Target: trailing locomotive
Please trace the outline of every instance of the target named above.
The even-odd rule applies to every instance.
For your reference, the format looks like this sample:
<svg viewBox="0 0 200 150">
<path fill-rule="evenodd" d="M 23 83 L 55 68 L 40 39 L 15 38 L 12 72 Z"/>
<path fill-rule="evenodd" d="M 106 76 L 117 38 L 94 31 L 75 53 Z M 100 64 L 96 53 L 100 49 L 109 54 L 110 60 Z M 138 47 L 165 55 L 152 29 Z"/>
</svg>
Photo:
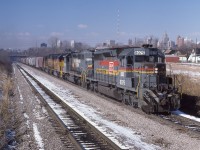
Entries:
<svg viewBox="0 0 200 150">
<path fill-rule="evenodd" d="M 146 46 L 140 48 L 132 47 L 124 47 L 108 48 L 98 49 L 94 51 L 70 52 L 66 54 L 56 54 L 50 55 L 44 58 L 43 62 L 43 69 L 47 72 L 87 88 L 89 90 L 101 93 L 135 107 L 140 107 L 144 111 L 148 113 L 153 113 L 168 112 L 179 109 L 180 105 L 180 97 L 171 77 L 166 76 L 166 71 L 165 56 L 160 50 L 156 48 L 152 48 L 146 45 Z"/>
</svg>

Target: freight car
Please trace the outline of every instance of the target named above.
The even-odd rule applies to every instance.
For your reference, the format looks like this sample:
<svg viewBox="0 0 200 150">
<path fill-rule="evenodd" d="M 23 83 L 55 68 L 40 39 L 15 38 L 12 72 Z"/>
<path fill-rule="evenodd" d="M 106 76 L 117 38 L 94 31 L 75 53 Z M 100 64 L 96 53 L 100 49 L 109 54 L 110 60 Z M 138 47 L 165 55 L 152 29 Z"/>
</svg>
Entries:
<svg viewBox="0 0 200 150">
<path fill-rule="evenodd" d="M 132 47 L 122 47 L 108 48 L 98 49 L 94 51 L 70 52 L 66 54 L 55 54 L 45 57 L 43 62 L 44 70 L 49 73 L 57 76 L 69 81 L 87 88 L 89 90 L 101 93 L 118 100 L 126 104 L 133 105 L 131 106 L 142 108 L 142 110 L 148 113 L 155 113 L 168 112 L 179 109 L 180 105 L 180 97 L 178 93 L 178 90 L 175 86 L 173 81 L 171 77 L 166 76 L 166 71 L 165 56 L 160 50 L 156 48 L 152 48 L 146 45 L 140 48 Z"/>
</svg>

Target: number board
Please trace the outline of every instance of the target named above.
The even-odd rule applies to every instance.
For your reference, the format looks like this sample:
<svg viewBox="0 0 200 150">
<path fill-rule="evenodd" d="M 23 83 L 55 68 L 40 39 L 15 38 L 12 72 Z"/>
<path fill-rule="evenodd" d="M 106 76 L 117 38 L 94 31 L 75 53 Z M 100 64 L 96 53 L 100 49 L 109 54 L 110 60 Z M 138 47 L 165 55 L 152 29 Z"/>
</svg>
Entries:
<svg viewBox="0 0 200 150">
<path fill-rule="evenodd" d="M 134 50 L 134 55 L 145 55 L 145 51 L 143 50 L 136 50 L 135 52 Z"/>
</svg>

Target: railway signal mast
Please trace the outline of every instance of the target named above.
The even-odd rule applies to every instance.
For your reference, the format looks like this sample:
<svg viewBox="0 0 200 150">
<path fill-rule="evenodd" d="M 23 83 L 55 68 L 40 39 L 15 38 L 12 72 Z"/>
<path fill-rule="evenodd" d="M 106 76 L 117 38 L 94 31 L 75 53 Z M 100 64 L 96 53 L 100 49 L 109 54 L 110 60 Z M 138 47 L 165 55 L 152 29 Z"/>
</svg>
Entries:
<svg viewBox="0 0 200 150">
<path fill-rule="evenodd" d="M 197 58 L 196 60 L 197 54 L 197 38 L 196 38 L 195 51 L 195 63 L 197 63 Z"/>
</svg>

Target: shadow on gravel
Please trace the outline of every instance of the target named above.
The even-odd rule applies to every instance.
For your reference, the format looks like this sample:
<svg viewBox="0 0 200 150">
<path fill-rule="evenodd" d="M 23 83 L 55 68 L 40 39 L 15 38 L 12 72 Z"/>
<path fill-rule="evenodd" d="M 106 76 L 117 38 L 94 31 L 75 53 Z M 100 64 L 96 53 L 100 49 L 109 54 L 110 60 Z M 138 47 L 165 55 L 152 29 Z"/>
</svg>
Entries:
<svg viewBox="0 0 200 150">
<path fill-rule="evenodd" d="M 196 116 L 200 117 L 200 97 L 188 95 L 187 94 L 183 94 L 182 97 L 181 102 L 181 106 L 180 110 L 186 113 Z"/>
</svg>

